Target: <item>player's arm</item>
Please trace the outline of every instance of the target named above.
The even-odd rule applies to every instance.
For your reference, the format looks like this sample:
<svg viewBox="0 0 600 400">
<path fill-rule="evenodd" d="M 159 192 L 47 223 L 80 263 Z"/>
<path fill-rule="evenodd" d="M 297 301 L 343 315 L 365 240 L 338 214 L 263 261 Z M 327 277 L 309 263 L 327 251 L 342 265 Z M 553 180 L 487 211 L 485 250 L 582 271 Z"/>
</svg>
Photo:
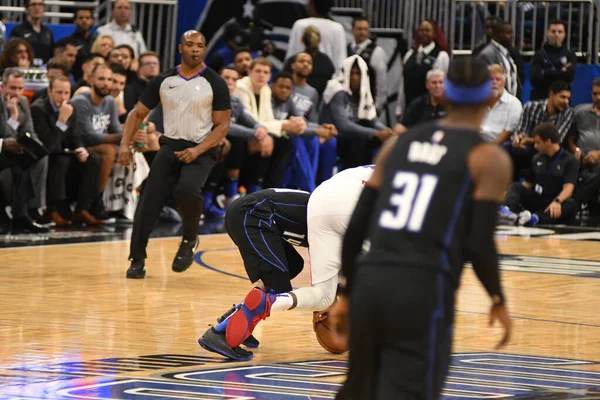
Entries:
<svg viewBox="0 0 600 400">
<path fill-rule="evenodd" d="M 497 318 L 505 328 L 505 335 L 496 347 L 501 347 L 507 344 L 510 338 L 511 324 L 505 304 L 499 272 L 498 257 L 494 237 L 499 205 L 504 201 L 504 194 L 512 176 L 512 163 L 507 154 L 499 147 L 493 144 L 483 144 L 476 147 L 469 156 L 468 163 L 474 182 L 473 198 L 474 202 L 471 218 L 471 225 L 467 242 L 467 252 L 472 262 L 475 273 L 494 302 L 490 312 L 490 326 Z"/>
<path fill-rule="evenodd" d="M 345 294 L 349 295 L 355 270 L 355 261 L 361 250 L 368 231 L 368 226 L 383 179 L 383 173 L 386 161 L 390 155 L 398 139 L 392 138 L 384 144 L 376 159 L 374 171 L 370 179 L 366 184 L 360 196 L 350 220 L 343 240 L 341 260 L 342 264 L 342 280 L 341 285 Z"/>
</svg>

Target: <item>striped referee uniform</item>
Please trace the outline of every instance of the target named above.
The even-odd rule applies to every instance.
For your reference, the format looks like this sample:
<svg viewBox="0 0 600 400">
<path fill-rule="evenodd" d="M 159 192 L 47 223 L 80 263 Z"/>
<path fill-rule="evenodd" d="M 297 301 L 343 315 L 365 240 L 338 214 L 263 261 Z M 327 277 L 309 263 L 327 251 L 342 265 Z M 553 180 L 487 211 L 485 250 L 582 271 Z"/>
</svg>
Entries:
<svg viewBox="0 0 600 400">
<path fill-rule="evenodd" d="M 217 159 L 217 149 L 213 148 L 202 154 L 189 164 L 180 161 L 174 153 L 196 146 L 208 137 L 213 128 L 213 111 L 230 110 L 231 106 L 229 92 L 225 82 L 216 72 L 206 66 L 193 78 L 186 78 L 181 75 L 178 67 L 162 73 L 152 80 L 139 100 L 147 109 L 153 109 L 160 103 L 163 109 L 164 131 L 160 138 L 160 149 L 154 160 L 135 215 L 130 247 L 130 260 L 142 260 L 146 258 L 146 248 L 149 237 L 159 213 L 169 196 L 174 193 L 183 222 L 183 240 L 195 241 L 203 204 L 202 189 Z"/>
</svg>

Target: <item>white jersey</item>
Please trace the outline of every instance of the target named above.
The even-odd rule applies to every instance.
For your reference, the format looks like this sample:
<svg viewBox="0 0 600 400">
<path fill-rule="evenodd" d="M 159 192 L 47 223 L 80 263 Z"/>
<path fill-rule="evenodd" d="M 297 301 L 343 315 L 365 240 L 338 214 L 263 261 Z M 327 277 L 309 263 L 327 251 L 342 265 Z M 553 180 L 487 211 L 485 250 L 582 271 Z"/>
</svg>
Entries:
<svg viewBox="0 0 600 400">
<path fill-rule="evenodd" d="M 339 274 L 341 266 L 341 251 L 342 241 L 350 219 L 366 182 L 370 179 L 374 169 L 374 165 L 369 165 L 345 170 L 337 174 L 317 187 L 309 198 L 307 216 L 309 249 L 311 272 L 311 284 L 323 282 Z"/>
</svg>

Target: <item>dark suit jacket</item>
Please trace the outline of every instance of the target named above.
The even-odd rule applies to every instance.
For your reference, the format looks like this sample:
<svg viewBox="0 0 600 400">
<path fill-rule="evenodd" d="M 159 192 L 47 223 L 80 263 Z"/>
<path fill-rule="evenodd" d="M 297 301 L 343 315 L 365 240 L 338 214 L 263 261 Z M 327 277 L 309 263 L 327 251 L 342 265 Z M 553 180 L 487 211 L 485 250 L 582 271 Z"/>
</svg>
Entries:
<svg viewBox="0 0 600 400">
<path fill-rule="evenodd" d="M 65 148 L 73 149 L 84 146 L 81 138 L 77 132 L 73 129 L 74 123 L 74 113 L 67 122 L 68 129 L 64 132 L 56 126 L 58 118 L 58 113 L 54 111 L 49 99 L 38 98 L 32 105 L 31 108 L 35 129 L 40 139 L 51 154 L 63 153 Z"/>
<path fill-rule="evenodd" d="M 19 125 L 16 131 L 8 124 L 8 118 L 6 104 L 3 98 L 0 101 L 0 138 L 17 138 L 23 136 L 28 132 L 34 136 L 35 136 L 35 132 L 28 102 L 26 98 L 22 97 L 18 103 L 19 113 L 18 119 Z"/>
<path fill-rule="evenodd" d="M 488 65 L 498 64 L 504 67 L 504 62 L 505 58 L 501 52 L 494 44 L 490 42 L 485 46 L 477 56 L 477 57 L 483 61 Z M 517 69 L 517 96 L 515 97 L 521 98 L 522 84 L 524 76 L 524 72 L 523 63 L 522 59 L 518 53 L 510 48 L 508 48 L 509 54 L 513 60 Z"/>
</svg>

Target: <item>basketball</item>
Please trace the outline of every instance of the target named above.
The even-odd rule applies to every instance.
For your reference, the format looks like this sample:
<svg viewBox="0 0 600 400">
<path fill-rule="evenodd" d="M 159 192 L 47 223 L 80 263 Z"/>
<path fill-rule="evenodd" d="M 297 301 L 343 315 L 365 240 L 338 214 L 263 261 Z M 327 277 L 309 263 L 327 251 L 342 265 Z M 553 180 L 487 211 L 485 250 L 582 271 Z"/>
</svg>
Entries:
<svg viewBox="0 0 600 400">
<path fill-rule="evenodd" d="M 338 302 L 337 299 L 330 307 L 323 311 L 313 312 L 313 327 L 318 343 L 327 351 L 334 354 L 340 354 L 348 351 L 348 344 L 347 340 L 348 336 L 347 309 L 342 314 L 342 318 L 331 318 L 329 313 Z"/>
</svg>

